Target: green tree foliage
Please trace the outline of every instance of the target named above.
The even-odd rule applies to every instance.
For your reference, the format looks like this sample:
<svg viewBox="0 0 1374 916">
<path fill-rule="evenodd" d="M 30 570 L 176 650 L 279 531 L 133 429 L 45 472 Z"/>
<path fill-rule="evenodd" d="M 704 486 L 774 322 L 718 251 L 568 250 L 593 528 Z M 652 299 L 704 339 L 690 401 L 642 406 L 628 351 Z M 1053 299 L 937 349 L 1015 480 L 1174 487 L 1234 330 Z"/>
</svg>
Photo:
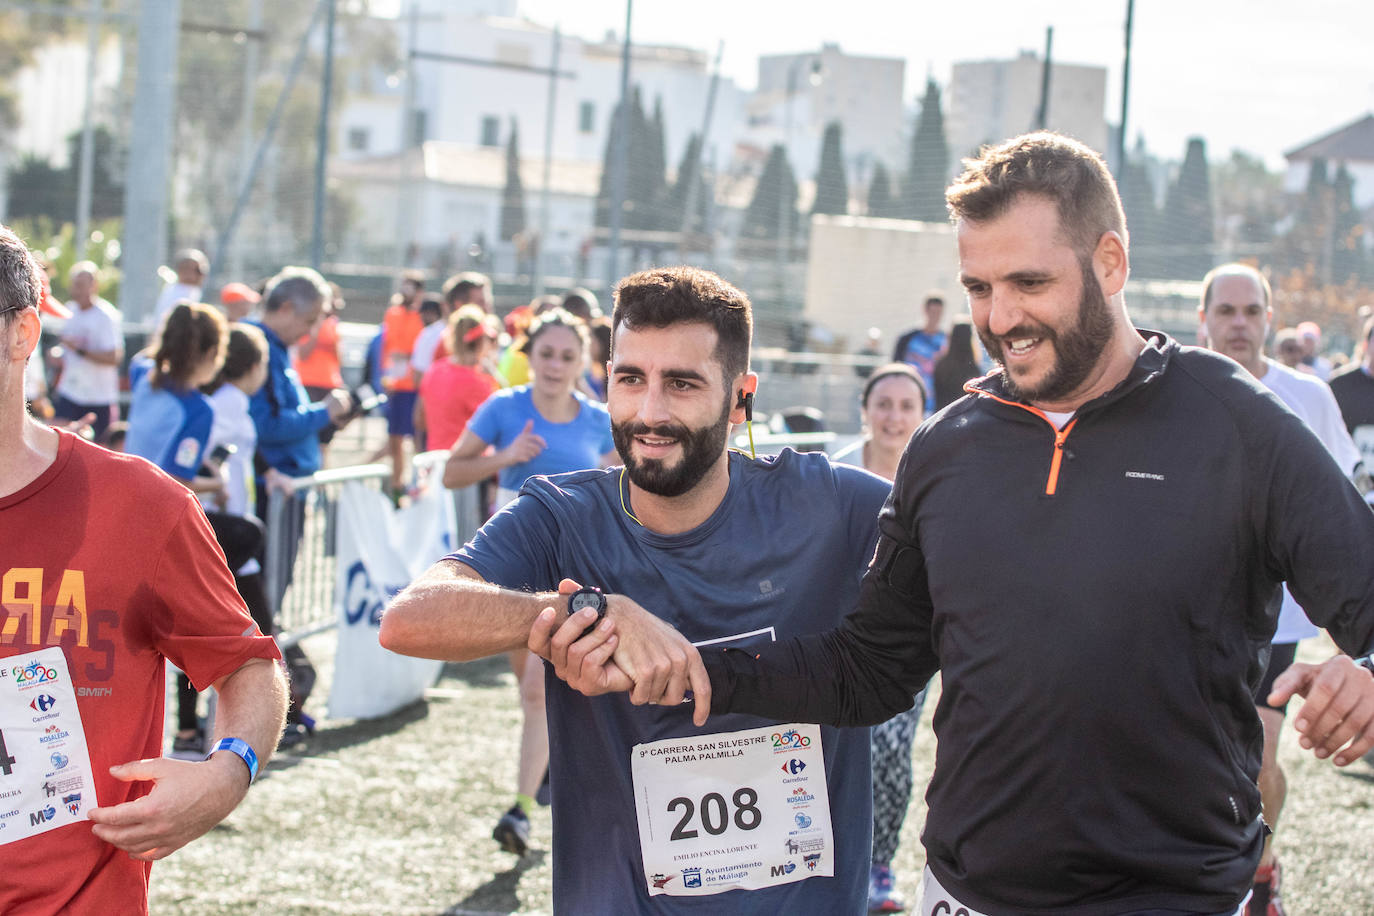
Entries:
<svg viewBox="0 0 1374 916">
<path fill-rule="evenodd" d="M 948 220 L 944 194 L 948 182 L 949 154 L 943 123 L 940 88 L 933 80 L 928 80 L 920 114 L 910 148 L 907 172 L 901 191 L 900 217 L 908 219 L 941 222 Z"/>
<path fill-rule="evenodd" d="M 1166 276 L 1167 258 L 1162 256 L 1163 239 L 1162 235 L 1161 214 L 1156 202 L 1155 188 L 1145 164 L 1128 158 L 1119 186 L 1129 234 L 1131 275 L 1138 278 L 1161 278 Z"/>
<path fill-rule="evenodd" d="M 1318 271 L 1322 281 L 1326 280 L 1329 266 L 1328 241 L 1331 233 L 1334 191 L 1328 176 L 1328 164 L 1324 158 L 1312 159 L 1309 166 L 1306 187 L 1294 206 L 1292 225 L 1283 242 L 1284 262 L 1289 269 Z"/>
<path fill-rule="evenodd" d="M 75 219 L 78 193 L 81 133 L 77 130 L 67 138 L 68 166 L 55 168 L 48 159 L 30 154 L 23 157 L 17 165 L 9 170 L 7 178 L 10 194 L 8 217 L 13 219 L 45 217 L 58 226 Z M 115 148 L 115 138 L 104 126 L 94 128 L 92 135 L 93 152 L 91 215 L 96 220 L 120 217 L 123 208 L 122 157 Z"/>
<path fill-rule="evenodd" d="M 789 238 L 795 234 L 797 227 L 797 184 L 792 167 L 781 144 L 773 145 L 744 217 L 742 235 L 747 238 L 760 239 L 778 239 L 780 224 L 785 221 L 783 230 Z"/>
<path fill-rule="evenodd" d="M 816 180 L 816 190 L 811 213 L 816 214 L 847 214 L 849 192 L 842 151 L 842 124 L 835 120 L 826 126 L 822 142 L 819 168 Z"/>
<path fill-rule="evenodd" d="M 647 212 L 642 213 L 642 224 L 639 228 L 676 231 L 679 227 L 674 216 L 664 207 L 669 191 L 666 178 L 667 165 L 665 131 L 661 97 L 656 97 L 653 115 L 644 125 L 645 135 L 643 139 L 644 153 L 646 160 L 643 179 L 646 184 L 645 199 L 648 205 Z"/>
<path fill-rule="evenodd" d="M 665 216 L 662 212 L 667 194 L 661 110 L 657 110 L 652 121 L 644 112 L 641 90 L 637 85 L 631 94 L 628 118 L 621 119 L 619 104 L 612 114 L 612 126 L 608 134 L 596 210 L 596 225 L 608 228 L 616 145 L 622 129 L 629 130 L 622 228 L 629 230 L 641 230 L 678 227 L 665 225 Z"/>
<path fill-rule="evenodd" d="M 897 203 L 893 194 L 887 168 L 879 161 L 875 165 L 873 175 L 870 181 L 867 200 L 867 214 L 872 217 L 887 218 L 895 218 L 897 214 Z"/>
<path fill-rule="evenodd" d="M 1352 280 L 1358 281 L 1366 277 L 1366 260 L 1363 242 L 1363 228 L 1360 213 L 1354 202 L 1354 180 L 1343 161 L 1338 167 L 1332 183 L 1331 278 L 1334 283 L 1342 284 Z"/>
<path fill-rule="evenodd" d="M 1212 168 L 1212 183 L 1219 225 L 1230 227 L 1229 240 L 1238 256 L 1271 259 L 1275 238 L 1275 226 L 1286 214 L 1281 175 L 1268 171 L 1260 158 L 1235 150 L 1229 159 Z"/>
<path fill-rule="evenodd" d="M 208 245 L 229 218 L 247 163 L 242 161 L 244 68 L 251 38 L 227 32 L 184 29 L 179 37 L 174 146 L 178 174 L 190 182 L 176 216 L 179 237 L 172 244 Z M 283 222 L 299 245 L 299 251 L 278 253 L 281 258 L 305 256 L 310 237 L 323 55 L 323 31 L 318 26 L 309 42 L 304 66 L 289 96 L 274 141 L 254 185 L 249 211 L 262 221 L 240 224 L 240 239 L 257 229 Z M 370 91 L 401 66 L 393 22 L 378 21 L 370 16 L 370 0 L 338 4 L 332 91 L 332 110 L 337 113 L 350 91 Z M 287 71 L 315 11 L 316 3 L 263 4 L 263 40 L 259 40 L 251 134 L 254 146 L 263 137 L 269 116 L 285 86 Z M 250 0 L 221 0 L 213 4 L 197 4 L 192 17 L 183 2 L 183 18 L 218 27 L 245 27 L 249 24 Z M 332 214 L 338 220 L 349 208 L 345 207 Z M 132 67 L 124 76 L 132 84 Z"/>
<path fill-rule="evenodd" d="M 1163 216 L 1164 237 L 1168 240 L 1165 270 L 1168 276 L 1175 279 L 1200 280 L 1214 264 L 1214 212 L 1204 141 L 1198 137 L 1188 140 L 1186 155 L 1176 180 L 1168 191 Z"/>
<path fill-rule="evenodd" d="M 526 216 L 524 190 L 519 171 L 520 167 L 518 148 L 518 126 L 512 118 L 505 160 L 506 178 L 502 196 L 502 204 L 500 218 L 500 238 L 504 241 L 508 241 L 524 231 L 526 226 Z"/>
<path fill-rule="evenodd" d="M 56 13 L 5 11 L 0 13 L 0 127 L 11 128 L 17 124 L 17 107 L 11 77 L 33 61 L 33 53 L 45 44 L 66 37 L 78 21 Z M 63 0 L 38 0 L 29 5 L 36 8 L 70 6 Z"/>
<path fill-rule="evenodd" d="M 701 140 L 699 134 L 693 133 L 689 139 L 676 173 L 675 181 L 669 190 L 665 210 L 666 230 L 704 231 L 707 224 L 708 207 L 710 190 L 703 174 Z M 689 192 L 694 196 L 693 213 L 689 220 L 686 215 Z M 693 182 L 696 190 L 690 189 Z"/>
</svg>

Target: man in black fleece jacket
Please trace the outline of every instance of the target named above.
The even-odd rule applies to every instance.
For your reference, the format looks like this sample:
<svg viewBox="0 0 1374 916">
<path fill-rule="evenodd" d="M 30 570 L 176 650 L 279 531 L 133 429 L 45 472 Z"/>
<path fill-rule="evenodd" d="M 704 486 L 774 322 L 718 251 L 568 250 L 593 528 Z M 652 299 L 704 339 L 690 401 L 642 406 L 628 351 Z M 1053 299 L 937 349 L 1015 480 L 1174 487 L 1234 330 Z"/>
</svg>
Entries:
<svg viewBox="0 0 1374 916">
<path fill-rule="evenodd" d="M 1295 664 L 1276 681 L 1272 698 L 1307 697 L 1296 724 L 1302 746 L 1345 766 L 1374 746 L 1374 681 L 1367 657 L 1374 640 L 1374 516 L 1306 426 L 1233 361 L 1131 326 L 1122 293 L 1128 273 L 1127 236 L 1117 191 L 1100 157 L 1078 143 L 1050 134 L 1033 134 L 986 151 L 947 192 L 957 230 L 963 282 L 980 338 L 1001 367 L 916 431 L 880 519 L 880 541 L 855 611 L 832 633 L 776 644 L 757 654 L 716 650 L 703 657 L 713 696 L 696 695 L 697 707 L 851 725 L 878 722 L 907 707 L 916 688 L 939 669 L 944 683 L 934 722 L 939 741 L 924 838 L 928 853 L 923 913 L 1234 914 L 1248 891 L 1264 835 L 1256 788 L 1263 734 L 1250 696 L 1265 668 L 1281 580 L 1347 653 L 1319 665 Z M 549 651 L 560 674 L 582 690 L 620 689 L 650 673 L 620 669 L 592 639 L 559 632 Z"/>
</svg>

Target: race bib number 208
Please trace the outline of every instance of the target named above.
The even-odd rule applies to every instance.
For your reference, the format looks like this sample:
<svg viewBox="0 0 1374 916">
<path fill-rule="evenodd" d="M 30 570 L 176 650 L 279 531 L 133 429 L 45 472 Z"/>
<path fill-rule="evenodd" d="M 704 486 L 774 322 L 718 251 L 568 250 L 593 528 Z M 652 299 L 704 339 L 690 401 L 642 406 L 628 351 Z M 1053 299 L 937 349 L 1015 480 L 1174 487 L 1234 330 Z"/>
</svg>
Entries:
<svg viewBox="0 0 1374 916">
<path fill-rule="evenodd" d="M 831 822 L 819 726 L 790 724 L 728 733 L 669 739 L 634 746 L 631 763 L 646 884 L 650 895 L 700 896 L 736 889 L 757 889 L 834 873 Z"/>
</svg>

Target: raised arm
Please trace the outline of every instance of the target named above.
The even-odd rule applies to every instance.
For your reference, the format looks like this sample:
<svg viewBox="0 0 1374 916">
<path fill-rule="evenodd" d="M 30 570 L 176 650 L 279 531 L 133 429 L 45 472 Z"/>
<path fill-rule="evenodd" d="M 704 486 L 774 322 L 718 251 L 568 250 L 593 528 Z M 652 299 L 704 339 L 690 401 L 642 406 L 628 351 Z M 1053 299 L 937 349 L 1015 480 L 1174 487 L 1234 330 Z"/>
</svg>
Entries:
<svg viewBox="0 0 1374 916">
<path fill-rule="evenodd" d="M 509 466 L 528 461 L 540 454 L 546 446 L 545 440 L 533 432 L 533 420 L 529 420 L 520 434 L 507 446 L 487 453 L 488 444 L 470 429 L 465 429 L 451 450 L 444 468 L 442 482 L 447 489 L 460 489 L 487 478 Z"/>
<path fill-rule="evenodd" d="M 466 661 L 524 647 L 535 619 L 545 607 L 563 607 L 556 592 L 534 593 L 501 588 L 482 579 L 475 570 L 458 560 L 446 559 L 439 561 L 392 600 L 383 616 L 379 638 L 383 647 L 400 654 L 451 661 Z"/>
</svg>

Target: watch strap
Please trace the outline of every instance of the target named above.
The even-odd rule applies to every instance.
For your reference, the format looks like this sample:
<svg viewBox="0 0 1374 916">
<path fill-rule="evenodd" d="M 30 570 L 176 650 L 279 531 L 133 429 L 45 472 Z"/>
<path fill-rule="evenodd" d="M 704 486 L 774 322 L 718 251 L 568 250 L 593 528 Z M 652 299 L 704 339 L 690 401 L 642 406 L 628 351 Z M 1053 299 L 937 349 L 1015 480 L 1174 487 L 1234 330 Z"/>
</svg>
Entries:
<svg viewBox="0 0 1374 916">
<path fill-rule="evenodd" d="M 1356 665 L 1369 671 L 1374 675 L 1374 654 L 1368 654 L 1362 657 L 1354 659 Z"/>
<path fill-rule="evenodd" d="M 259 764 L 257 756 L 252 747 L 245 741 L 239 738 L 227 737 L 219 740 L 206 755 L 207 760 L 214 754 L 220 751 L 228 751 L 239 757 L 248 768 L 250 777 L 250 786 L 255 779 L 258 772 Z"/>
</svg>

